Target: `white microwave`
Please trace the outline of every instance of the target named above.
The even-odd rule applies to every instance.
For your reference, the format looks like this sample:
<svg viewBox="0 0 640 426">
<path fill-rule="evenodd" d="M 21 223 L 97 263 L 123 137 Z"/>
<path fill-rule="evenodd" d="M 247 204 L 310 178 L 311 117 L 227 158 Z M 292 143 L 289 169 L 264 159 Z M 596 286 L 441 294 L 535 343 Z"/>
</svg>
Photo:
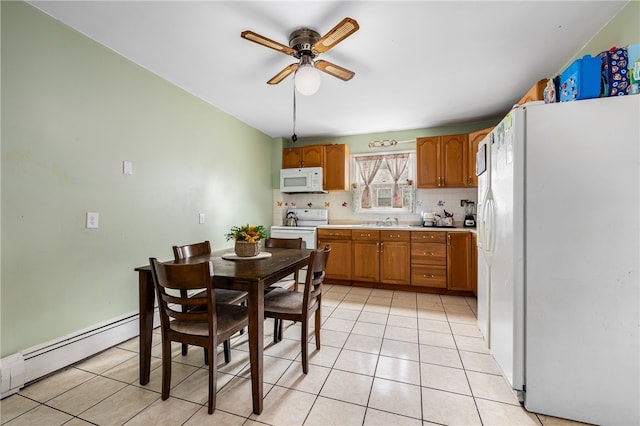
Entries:
<svg viewBox="0 0 640 426">
<path fill-rule="evenodd" d="M 298 193 L 323 192 L 323 171 L 322 167 L 310 167 L 306 168 L 298 168 L 280 169 L 280 190 L 284 193 Z"/>
</svg>

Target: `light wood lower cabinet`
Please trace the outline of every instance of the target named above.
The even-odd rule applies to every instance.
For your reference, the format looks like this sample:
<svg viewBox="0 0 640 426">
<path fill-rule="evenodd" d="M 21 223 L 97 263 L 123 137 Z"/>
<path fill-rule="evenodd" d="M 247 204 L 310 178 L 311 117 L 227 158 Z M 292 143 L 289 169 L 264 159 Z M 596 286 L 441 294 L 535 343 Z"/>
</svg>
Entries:
<svg viewBox="0 0 640 426">
<path fill-rule="evenodd" d="M 471 234 L 467 232 L 449 232 L 447 235 L 447 288 L 451 290 L 468 291 L 473 291 L 472 285 L 471 242 Z"/>
<path fill-rule="evenodd" d="M 376 230 L 354 230 L 352 233 L 352 246 L 353 254 L 352 279 L 356 281 L 375 282 L 379 282 L 380 272 L 380 243 L 379 238 L 380 232 Z"/>
<path fill-rule="evenodd" d="M 432 232 L 424 231 L 418 232 L 411 232 L 411 285 L 418 286 L 438 288 L 447 288 L 447 259 L 446 232 L 434 231 Z"/>
<path fill-rule="evenodd" d="M 380 236 L 380 282 L 388 284 L 410 284 L 410 231 L 389 231 L 381 231 Z"/>
<path fill-rule="evenodd" d="M 331 250 L 325 270 L 326 278 L 351 281 L 352 277 L 352 244 L 351 237 L 352 231 L 349 229 L 318 229 L 318 248 L 323 248 L 329 243 Z"/>
<path fill-rule="evenodd" d="M 369 229 L 318 229 L 318 247 L 322 248 L 328 243 L 331 247 L 331 252 L 326 269 L 327 278 L 336 280 L 421 287 L 444 290 L 475 292 L 477 287 L 476 242 L 476 235 L 468 232 L 379 230 Z"/>
</svg>

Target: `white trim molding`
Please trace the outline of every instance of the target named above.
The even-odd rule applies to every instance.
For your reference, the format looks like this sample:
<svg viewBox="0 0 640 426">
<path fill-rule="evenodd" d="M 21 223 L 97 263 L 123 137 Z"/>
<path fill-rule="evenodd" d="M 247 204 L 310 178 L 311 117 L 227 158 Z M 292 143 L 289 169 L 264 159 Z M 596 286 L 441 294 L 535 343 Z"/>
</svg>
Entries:
<svg viewBox="0 0 640 426">
<path fill-rule="evenodd" d="M 0 359 L 0 399 L 16 393 L 27 384 L 132 338 L 139 335 L 139 319 L 137 311 L 94 326 Z M 154 315 L 154 326 L 159 323 L 157 308 Z"/>
</svg>

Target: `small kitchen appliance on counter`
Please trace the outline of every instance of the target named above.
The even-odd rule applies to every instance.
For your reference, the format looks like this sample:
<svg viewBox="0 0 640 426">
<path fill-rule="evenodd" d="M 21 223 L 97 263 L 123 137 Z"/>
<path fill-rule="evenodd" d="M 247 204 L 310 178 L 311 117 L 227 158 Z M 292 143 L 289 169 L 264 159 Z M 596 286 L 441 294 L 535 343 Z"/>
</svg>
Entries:
<svg viewBox="0 0 640 426">
<path fill-rule="evenodd" d="M 286 214 L 285 225 L 286 226 L 293 227 L 297 227 L 298 218 L 295 212 L 294 211 L 290 211 Z"/>
<path fill-rule="evenodd" d="M 465 210 L 464 227 L 475 227 L 476 225 L 475 212 L 475 203 L 471 201 L 467 201 L 466 204 Z"/>
</svg>

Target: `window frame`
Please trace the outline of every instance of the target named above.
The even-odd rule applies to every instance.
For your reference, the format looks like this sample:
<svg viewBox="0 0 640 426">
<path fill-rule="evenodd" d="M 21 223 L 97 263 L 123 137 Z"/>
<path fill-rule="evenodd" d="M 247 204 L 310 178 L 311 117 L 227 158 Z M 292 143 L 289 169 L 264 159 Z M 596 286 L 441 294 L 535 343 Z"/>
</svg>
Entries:
<svg viewBox="0 0 640 426">
<path fill-rule="evenodd" d="M 362 214 L 410 214 L 415 212 L 415 185 L 417 173 L 417 161 L 416 150 L 404 150 L 402 151 L 389 151 L 377 153 L 364 153 L 352 154 L 350 157 L 350 170 L 352 178 L 351 189 L 353 200 L 353 209 L 355 213 Z M 368 157 L 377 156 L 382 157 L 399 154 L 409 154 L 407 166 L 407 179 L 403 181 L 399 181 L 401 194 L 404 203 L 405 197 L 409 196 L 408 205 L 404 205 L 402 208 L 386 207 L 381 207 L 361 208 L 361 198 L 364 185 L 362 182 L 357 163 L 357 158 L 362 157 Z M 377 190 L 382 188 L 371 185 L 370 187 L 372 196 L 377 193 Z M 386 163 L 386 158 L 382 160 Z"/>
</svg>

